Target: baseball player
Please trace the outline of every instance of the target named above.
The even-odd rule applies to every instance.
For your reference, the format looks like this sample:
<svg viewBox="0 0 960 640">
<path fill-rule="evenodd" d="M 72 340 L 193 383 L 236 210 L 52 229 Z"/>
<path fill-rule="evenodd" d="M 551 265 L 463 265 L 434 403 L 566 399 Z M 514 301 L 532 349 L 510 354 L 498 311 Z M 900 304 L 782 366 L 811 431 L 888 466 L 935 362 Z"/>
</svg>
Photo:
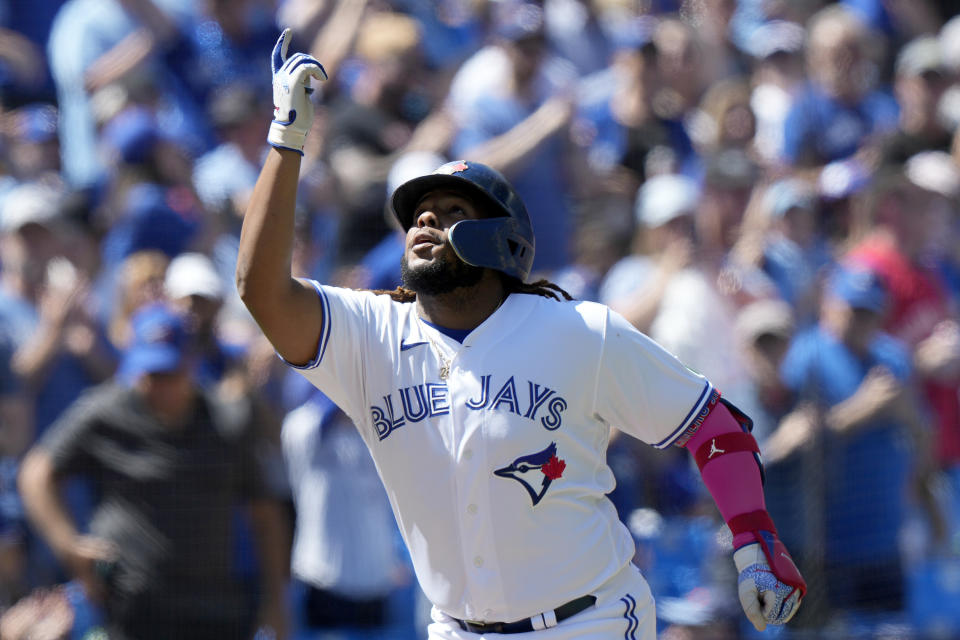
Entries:
<svg viewBox="0 0 960 640">
<path fill-rule="evenodd" d="M 634 542 L 606 496 L 615 483 L 605 455 L 611 425 L 658 448 L 683 445 L 694 454 L 706 484 L 733 533 L 741 604 L 757 629 L 790 620 L 807 588 L 764 508 L 757 444 L 749 433 L 749 419 L 720 398 L 718 391 L 604 305 L 571 301 L 561 289 L 545 281 L 526 283 L 534 256 L 534 237 L 524 205 L 502 175 L 481 164 L 459 160 L 401 185 L 392 196 L 392 208 L 407 235 L 402 267 L 404 286 L 390 293 L 341 289 L 290 276 L 294 209 L 301 154 L 313 113 L 309 92 L 310 78 L 326 79 L 321 63 L 303 53 L 287 57 L 288 29 L 274 47 L 274 120 L 267 135 L 272 148 L 259 177 L 243 225 L 236 279 L 241 297 L 282 358 L 336 402 L 356 424 L 377 466 L 424 592 L 433 604 L 430 640 L 515 637 L 519 640 L 655 639 L 655 611 L 650 589 L 632 561 Z"/>
</svg>

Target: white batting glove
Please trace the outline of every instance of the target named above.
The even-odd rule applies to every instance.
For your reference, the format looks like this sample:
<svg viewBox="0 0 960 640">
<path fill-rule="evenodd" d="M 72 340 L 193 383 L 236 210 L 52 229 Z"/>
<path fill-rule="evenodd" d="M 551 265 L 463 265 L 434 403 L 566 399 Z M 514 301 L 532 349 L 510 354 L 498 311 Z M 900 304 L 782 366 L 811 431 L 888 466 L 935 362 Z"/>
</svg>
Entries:
<svg viewBox="0 0 960 640">
<path fill-rule="evenodd" d="M 733 557 L 736 566 L 739 573 L 738 592 L 739 599 L 746 616 L 758 631 L 763 631 L 768 624 L 782 625 L 788 622 L 798 610 L 801 599 L 805 592 L 805 583 L 802 587 L 783 582 L 771 568 L 763 548 L 760 543 L 751 543 L 736 550 Z M 791 568 L 793 562 L 783 550 Z M 782 553 L 778 548 L 777 553 Z"/>
<path fill-rule="evenodd" d="M 296 151 L 302 155 L 306 136 L 311 127 L 314 115 L 314 107 L 309 95 L 314 90 L 309 87 L 311 77 L 321 80 L 327 80 L 327 75 L 321 64 L 314 57 L 301 53 L 297 53 L 287 59 L 291 30 L 288 26 L 281 34 L 273 50 L 272 59 L 274 116 L 267 138 L 271 146 Z"/>
</svg>

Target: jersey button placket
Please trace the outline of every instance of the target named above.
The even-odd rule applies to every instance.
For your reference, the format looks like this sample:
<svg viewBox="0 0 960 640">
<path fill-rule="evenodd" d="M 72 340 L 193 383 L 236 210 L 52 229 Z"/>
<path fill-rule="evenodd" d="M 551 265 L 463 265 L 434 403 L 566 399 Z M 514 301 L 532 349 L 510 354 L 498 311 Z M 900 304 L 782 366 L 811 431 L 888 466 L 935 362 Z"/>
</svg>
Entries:
<svg viewBox="0 0 960 640">
<path fill-rule="evenodd" d="M 467 570 L 469 599 L 478 610 L 487 609 L 496 602 L 496 595 L 500 590 L 495 561 L 489 542 L 492 538 L 487 518 L 479 516 L 486 513 L 485 488 L 486 476 L 490 473 L 484 455 L 482 439 L 483 423 L 486 418 L 484 409 L 469 409 L 468 402 L 479 397 L 479 384 L 475 377 L 465 372 L 478 370 L 472 352 L 462 349 L 458 354 L 458 362 L 450 381 L 456 388 L 457 399 L 453 403 L 458 416 L 453 416 L 459 426 L 458 439 L 458 460 L 455 466 L 457 493 L 460 503 L 460 524 L 463 556 Z"/>
<path fill-rule="evenodd" d="M 453 426 L 453 435 L 450 454 L 454 456 L 453 475 L 455 490 L 454 498 L 459 505 L 457 510 L 461 515 L 457 518 L 459 522 L 460 546 L 468 584 L 466 597 L 468 601 L 479 604 L 485 600 L 484 588 L 480 586 L 480 593 L 475 585 L 486 582 L 486 578 L 481 576 L 485 562 L 481 554 L 483 550 L 477 543 L 477 515 L 479 508 L 473 498 L 472 486 L 477 481 L 473 476 L 476 472 L 474 466 L 468 462 L 473 456 L 473 452 L 468 448 L 463 447 L 464 439 L 469 435 L 472 422 L 481 418 L 475 412 L 466 408 L 466 403 L 470 397 L 471 390 L 464 387 L 465 377 L 460 366 L 453 366 L 451 361 L 450 375 L 446 381 L 449 391 L 451 410 L 450 421 Z"/>
</svg>

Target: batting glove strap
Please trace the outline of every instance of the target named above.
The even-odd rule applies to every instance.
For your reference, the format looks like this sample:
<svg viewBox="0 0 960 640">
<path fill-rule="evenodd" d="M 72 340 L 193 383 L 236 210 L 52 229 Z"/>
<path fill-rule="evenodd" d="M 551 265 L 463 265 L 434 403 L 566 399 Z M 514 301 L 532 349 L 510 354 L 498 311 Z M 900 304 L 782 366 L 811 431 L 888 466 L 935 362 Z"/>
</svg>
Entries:
<svg viewBox="0 0 960 640">
<path fill-rule="evenodd" d="M 310 96 L 312 90 L 309 86 L 311 77 L 326 81 L 327 75 L 319 61 L 308 55 L 299 52 L 287 58 L 291 30 L 287 27 L 280 36 L 274 48 L 272 57 L 274 118 L 270 126 L 267 139 L 272 146 L 295 151 L 302 154 L 307 134 L 312 126 L 314 109 Z"/>
<path fill-rule="evenodd" d="M 802 599 L 806 595 L 807 586 L 795 564 L 783 544 L 777 537 L 775 531 L 757 530 L 752 532 L 756 541 L 738 548 L 734 554 L 734 561 L 739 573 L 738 594 L 744 612 L 758 630 L 763 630 L 767 624 L 782 625 L 789 621 L 796 612 Z"/>
</svg>

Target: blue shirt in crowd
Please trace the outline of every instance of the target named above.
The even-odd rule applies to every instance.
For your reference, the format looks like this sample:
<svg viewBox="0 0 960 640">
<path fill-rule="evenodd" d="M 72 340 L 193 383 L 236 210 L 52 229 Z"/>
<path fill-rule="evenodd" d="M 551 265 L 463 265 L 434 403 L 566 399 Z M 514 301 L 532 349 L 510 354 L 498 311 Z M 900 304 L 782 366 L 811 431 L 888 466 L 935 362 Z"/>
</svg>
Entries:
<svg viewBox="0 0 960 640">
<path fill-rule="evenodd" d="M 784 125 L 784 150 L 785 160 L 793 165 L 803 164 L 810 165 L 822 164 L 846 158 L 853 155 L 869 136 L 891 131 L 897 126 L 899 110 L 894 98 L 885 91 L 871 91 L 856 104 L 845 104 L 830 96 L 814 85 L 809 85 L 798 97 L 788 113 Z"/>
<path fill-rule="evenodd" d="M 895 559 L 898 554 L 897 538 L 904 511 L 903 494 L 911 457 L 902 425 L 889 418 L 881 418 L 857 428 L 846 436 L 825 431 L 825 458 L 823 466 L 825 493 L 825 545 L 827 562 L 835 564 L 860 564 Z M 871 368 L 884 366 L 901 382 L 907 381 L 911 372 L 908 352 L 900 342 L 884 334 L 878 334 L 871 343 L 866 357 L 860 358 L 829 332 L 817 326 L 799 334 L 792 343 L 781 367 L 781 375 L 786 385 L 804 400 L 813 401 L 825 408 L 834 406 L 854 395 Z"/>
</svg>

